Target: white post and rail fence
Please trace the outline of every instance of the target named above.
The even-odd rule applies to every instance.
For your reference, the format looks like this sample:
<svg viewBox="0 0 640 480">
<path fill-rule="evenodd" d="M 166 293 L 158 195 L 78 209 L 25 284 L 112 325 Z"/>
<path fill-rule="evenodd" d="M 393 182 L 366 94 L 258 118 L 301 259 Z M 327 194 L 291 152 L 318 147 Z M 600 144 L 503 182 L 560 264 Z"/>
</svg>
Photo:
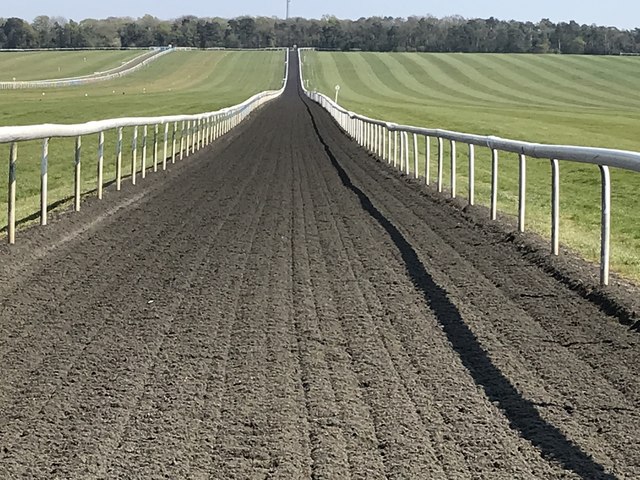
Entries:
<svg viewBox="0 0 640 480">
<path fill-rule="evenodd" d="M 541 144 L 510 140 L 492 136 L 483 136 L 438 129 L 401 125 L 367 117 L 347 110 L 325 95 L 307 90 L 303 80 L 302 59 L 299 51 L 301 85 L 306 95 L 329 112 L 342 129 L 368 151 L 391 164 L 407 175 L 419 178 L 419 162 L 423 162 L 425 184 L 430 184 L 431 152 L 431 139 L 437 139 L 438 149 L 436 154 L 437 170 L 437 191 L 443 192 L 444 142 L 450 142 L 450 196 L 456 198 L 457 173 L 456 169 L 458 144 L 466 144 L 469 173 L 468 180 L 468 204 L 475 205 L 475 147 L 485 147 L 491 151 L 491 183 L 490 216 L 493 221 L 497 218 L 499 158 L 500 152 L 516 153 L 519 158 L 518 218 L 518 230 L 524 233 L 526 206 L 526 171 L 527 157 L 550 161 L 551 189 L 551 251 L 553 255 L 559 255 L 560 215 L 560 160 L 596 165 L 600 169 L 601 185 L 600 274 L 600 283 L 605 286 L 609 284 L 611 221 L 611 190 L 610 167 L 640 172 L 640 153 L 631 151 L 575 146 Z M 419 142 L 424 142 L 424 158 L 419 158 Z"/>
<path fill-rule="evenodd" d="M 19 143 L 28 141 L 42 140 L 40 183 L 40 224 L 46 226 L 48 215 L 49 142 L 55 138 L 75 138 L 75 150 L 70 156 L 74 163 L 73 200 L 75 212 L 81 208 L 82 180 L 83 139 L 89 136 L 97 136 L 98 142 L 97 152 L 96 193 L 98 198 L 102 198 L 104 186 L 105 136 L 110 132 L 116 136 L 116 149 L 111 161 L 115 161 L 115 189 L 120 190 L 122 185 L 123 133 L 124 129 L 132 129 L 131 160 L 131 182 L 136 185 L 138 174 L 144 179 L 148 170 L 147 161 L 153 162 L 149 166 L 154 172 L 160 169 L 166 170 L 168 162 L 174 163 L 197 151 L 228 132 L 239 124 L 251 113 L 266 103 L 280 96 L 283 92 L 288 78 L 289 54 L 287 50 L 284 82 L 281 89 L 261 92 L 237 105 L 216 111 L 192 115 L 179 115 L 155 117 L 139 117 L 111 119 L 72 125 L 46 124 L 40 125 L 0 127 L 0 144 L 10 144 L 7 207 L 8 211 L 7 240 L 12 245 L 16 240 L 16 198 L 18 179 L 16 167 L 19 161 Z"/>
</svg>

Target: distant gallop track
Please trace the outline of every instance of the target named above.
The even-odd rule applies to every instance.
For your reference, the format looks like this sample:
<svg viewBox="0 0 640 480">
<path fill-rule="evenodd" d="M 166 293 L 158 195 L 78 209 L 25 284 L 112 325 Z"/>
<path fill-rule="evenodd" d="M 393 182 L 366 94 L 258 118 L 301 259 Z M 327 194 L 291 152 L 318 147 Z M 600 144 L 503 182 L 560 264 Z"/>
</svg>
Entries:
<svg viewBox="0 0 640 480">
<path fill-rule="evenodd" d="M 640 478 L 640 350 L 637 336 L 525 259 L 512 243 L 466 219 L 454 208 L 377 162 L 352 143 L 320 108 L 300 97 L 295 55 L 286 93 L 211 147 L 130 189 L 108 193 L 104 202 L 88 201 L 80 214 L 60 216 L 50 227 L 23 232 L 17 247 L 0 249 L 0 360 L 0 478 L 78 479 L 83 478 L 350 479 L 623 479 Z"/>
</svg>

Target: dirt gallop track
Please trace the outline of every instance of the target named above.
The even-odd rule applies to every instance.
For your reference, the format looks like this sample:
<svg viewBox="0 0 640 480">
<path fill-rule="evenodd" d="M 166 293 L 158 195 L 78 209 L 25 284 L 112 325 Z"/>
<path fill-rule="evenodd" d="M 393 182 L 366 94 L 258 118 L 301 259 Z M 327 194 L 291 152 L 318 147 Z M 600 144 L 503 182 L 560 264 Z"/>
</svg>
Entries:
<svg viewBox="0 0 640 480">
<path fill-rule="evenodd" d="M 640 356 L 639 337 L 527 261 L 509 241 L 465 219 L 457 210 L 402 178 L 358 149 L 318 106 L 301 99 L 298 92 L 296 65 L 292 55 L 292 79 L 286 93 L 228 136 L 164 174 L 153 174 L 135 189 L 109 193 L 104 202 L 87 202 L 80 214 L 64 215 L 47 228 L 23 232 L 17 247 L 1 249 L 0 324 L 0 478 L 100 478 L 331 479 L 469 479 L 640 478 Z"/>
</svg>

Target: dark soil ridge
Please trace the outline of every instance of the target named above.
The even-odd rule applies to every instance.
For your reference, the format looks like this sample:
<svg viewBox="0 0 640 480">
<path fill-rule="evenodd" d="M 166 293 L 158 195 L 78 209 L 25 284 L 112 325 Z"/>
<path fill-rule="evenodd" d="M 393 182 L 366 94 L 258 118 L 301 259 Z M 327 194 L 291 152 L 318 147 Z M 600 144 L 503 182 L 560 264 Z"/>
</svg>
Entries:
<svg viewBox="0 0 640 480">
<path fill-rule="evenodd" d="M 478 227 L 503 236 L 503 242 L 513 244 L 522 254 L 527 259 L 538 266 L 545 272 L 566 286 L 601 308 L 603 312 L 619 321 L 633 331 L 640 332 L 640 320 L 637 315 L 640 310 L 640 289 L 636 284 L 614 272 L 610 273 L 610 281 L 608 286 L 601 286 L 599 265 L 585 259 L 576 252 L 561 243 L 560 256 L 550 254 L 549 240 L 531 231 L 519 232 L 514 217 L 499 213 L 497 221 L 489 221 L 489 208 L 479 205 L 470 206 L 463 198 L 450 198 L 446 189 L 441 194 L 432 186 L 424 185 L 424 178 L 414 179 L 396 171 L 383 160 L 371 154 L 371 157 L 393 171 L 408 183 L 444 206 L 455 209 L 461 217 Z"/>
</svg>

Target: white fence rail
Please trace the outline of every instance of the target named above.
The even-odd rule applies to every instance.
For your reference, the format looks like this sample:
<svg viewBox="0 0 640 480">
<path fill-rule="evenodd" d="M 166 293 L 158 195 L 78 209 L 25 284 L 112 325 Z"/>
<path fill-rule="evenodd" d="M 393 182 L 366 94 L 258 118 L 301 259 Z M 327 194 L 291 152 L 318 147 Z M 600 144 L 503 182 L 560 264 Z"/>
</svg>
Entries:
<svg viewBox="0 0 640 480">
<path fill-rule="evenodd" d="M 289 47 L 267 47 L 257 48 L 229 47 L 174 47 L 179 51 L 229 51 L 233 52 L 244 51 L 254 52 L 257 51 L 261 52 L 268 51 L 286 51 Z"/>
<path fill-rule="evenodd" d="M 401 125 L 367 117 L 347 110 L 325 95 L 307 90 L 304 85 L 302 59 L 299 51 L 301 85 L 306 95 L 329 112 L 344 131 L 366 149 L 399 169 L 404 173 L 419 178 L 419 142 L 424 140 L 425 152 L 423 161 L 425 184 L 430 183 L 431 151 L 431 138 L 437 139 L 437 191 L 443 191 L 444 141 L 450 142 L 450 195 L 455 199 L 457 176 L 456 168 L 457 156 L 457 143 L 465 144 L 469 150 L 467 158 L 469 168 L 468 203 L 473 206 L 475 199 L 475 146 L 486 147 L 492 151 L 490 216 L 493 221 L 497 218 L 498 171 L 499 152 L 507 152 L 519 154 L 519 187 L 518 230 L 524 233 L 526 206 L 526 167 L 527 157 L 549 160 L 552 180 L 551 197 L 551 250 L 553 255 L 559 254 L 560 215 L 560 174 L 559 161 L 571 161 L 599 166 L 601 182 L 600 282 L 605 287 L 609 282 L 611 203 L 611 192 L 610 167 L 640 172 L 640 153 L 621 150 L 575 146 L 541 144 L 510 140 L 492 136 L 483 136 L 438 129 Z"/>
<path fill-rule="evenodd" d="M 117 136 L 115 157 L 115 188 L 120 191 L 122 180 L 123 132 L 124 128 L 133 128 L 131 151 L 131 181 L 135 186 L 138 173 L 144 179 L 147 172 L 147 150 L 150 130 L 152 134 L 151 145 L 153 171 L 166 170 L 168 160 L 172 163 L 193 153 L 225 134 L 242 122 L 248 115 L 264 104 L 280 96 L 286 86 L 289 69 L 289 50 L 286 54 L 284 82 L 281 89 L 258 93 L 240 104 L 216 111 L 192 115 L 179 115 L 156 117 L 139 117 L 111 119 L 72 125 L 49 124 L 24 126 L 0 127 L 0 144 L 10 144 L 7 208 L 8 212 L 7 237 L 9 243 L 14 245 L 16 236 L 16 207 L 18 147 L 21 141 L 42 140 L 41 172 L 40 177 L 40 224 L 46 226 L 48 213 L 48 171 L 49 143 L 52 138 L 75 137 L 74 162 L 74 209 L 79 212 L 81 203 L 82 138 L 88 135 L 98 135 L 96 186 L 97 197 L 101 199 L 103 195 L 104 181 L 103 171 L 105 158 L 104 145 L 105 133 L 114 130 Z M 138 141 L 140 128 L 143 137 Z M 139 160 L 139 143 L 141 148 L 141 155 Z"/>
<path fill-rule="evenodd" d="M 23 89 L 31 89 L 54 88 L 83 85 L 111 80 L 129 75 L 139 70 L 167 54 L 176 50 L 173 48 L 156 49 L 138 56 L 122 65 L 103 72 L 98 72 L 88 75 L 68 78 L 44 80 L 0 82 L 0 90 Z"/>
</svg>

